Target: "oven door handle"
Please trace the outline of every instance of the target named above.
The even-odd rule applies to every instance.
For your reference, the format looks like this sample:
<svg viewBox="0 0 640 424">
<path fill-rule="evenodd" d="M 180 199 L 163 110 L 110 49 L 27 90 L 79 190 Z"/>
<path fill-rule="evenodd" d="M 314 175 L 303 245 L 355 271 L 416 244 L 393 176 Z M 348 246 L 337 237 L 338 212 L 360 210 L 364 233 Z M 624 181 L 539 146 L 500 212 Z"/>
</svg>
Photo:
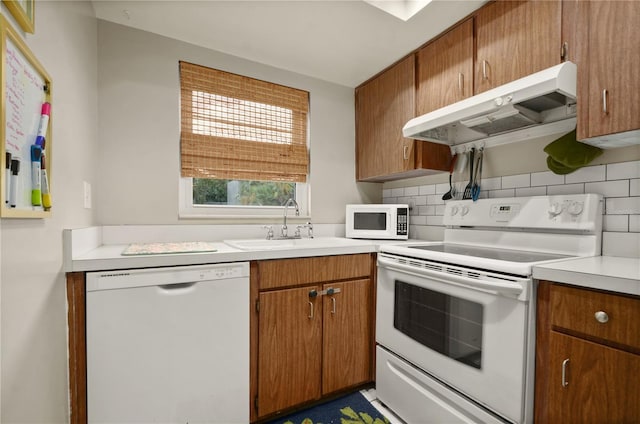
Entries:
<svg viewBox="0 0 640 424">
<path fill-rule="evenodd" d="M 495 293 L 507 296 L 519 296 L 523 291 L 523 283 L 530 280 L 525 278 L 518 279 L 522 283 L 503 281 L 493 281 L 476 279 L 453 274 L 439 272 L 413 266 L 398 263 L 379 254 L 378 259 L 378 265 L 384 268 L 419 277 L 428 277 L 441 283 L 448 284 L 452 284 L 479 291 Z"/>
</svg>

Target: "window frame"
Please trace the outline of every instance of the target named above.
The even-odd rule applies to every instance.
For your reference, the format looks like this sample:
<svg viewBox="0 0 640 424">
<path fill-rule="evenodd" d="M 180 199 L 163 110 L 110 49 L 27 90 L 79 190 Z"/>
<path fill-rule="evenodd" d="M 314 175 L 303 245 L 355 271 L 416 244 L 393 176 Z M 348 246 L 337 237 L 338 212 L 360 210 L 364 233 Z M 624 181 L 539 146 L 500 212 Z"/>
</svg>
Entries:
<svg viewBox="0 0 640 424">
<path fill-rule="evenodd" d="M 190 219 L 201 218 L 231 218 L 240 220 L 245 219 L 252 219 L 264 217 L 281 217 L 284 212 L 284 206 L 252 206 L 230 205 L 193 205 L 193 177 L 179 177 L 179 218 L 186 218 Z M 298 204 L 300 213 L 300 218 L 310 218 L 310 183 L 308 178 L 306 183 L 296 183 L 296 194 L 295 199 Z"/>
</svg>

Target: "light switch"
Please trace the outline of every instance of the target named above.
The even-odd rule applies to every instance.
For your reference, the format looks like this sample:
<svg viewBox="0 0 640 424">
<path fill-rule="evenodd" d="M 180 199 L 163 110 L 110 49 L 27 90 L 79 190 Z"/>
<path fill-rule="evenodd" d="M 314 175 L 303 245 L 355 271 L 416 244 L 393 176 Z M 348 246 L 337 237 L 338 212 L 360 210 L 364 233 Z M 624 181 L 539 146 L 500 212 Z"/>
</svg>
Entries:
<svg viewBox="0 0 640 424">
<path fill-rule="evenodd" d="M 93 208 L 92 207 L 91 185 L 89 182 L 88 182 L 84 181 L 83 183 L 84 189 L 84 208 L 89 209 Z"/>
</svg>

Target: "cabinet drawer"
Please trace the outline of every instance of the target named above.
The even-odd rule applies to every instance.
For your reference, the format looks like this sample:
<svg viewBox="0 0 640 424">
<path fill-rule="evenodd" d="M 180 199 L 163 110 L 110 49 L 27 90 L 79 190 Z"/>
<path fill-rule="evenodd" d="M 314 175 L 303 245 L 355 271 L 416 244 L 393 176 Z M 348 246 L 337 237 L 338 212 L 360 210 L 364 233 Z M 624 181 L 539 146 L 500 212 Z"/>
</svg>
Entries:
<svg viewBox="0 0 640 424">
<path fill-rule="evenodd" d="M 321 282 L 366 277 L 371 274 L 372 260 L 370 254 L 343 255 L 285 259 L 258 261 L 258 267 L 260 279 L 259 287 L 260 290 L 302 285 Z"/>
<path fill-rule="evenodd" d="M 551 327 L 559 327 L 592 337 L 628 346 L 636 349 L 640 348 L 640 299 L 557 285 L 552 285 L 550 291 Z M 606 314 L 607 322 L 600 322 L 596 317 L 596 313 L 603 317 L 602 312 Z"/>
<path fill-rule="evenodd" d="M 371 272 L 372 262 L 370 254 L 356 254 L 354 255 L 326 256 L 313 258 L 314 282 L 321 282 L 370 276 Z"/>
<path fill-rule="evenodd" d="M 261 261 L 258 262 L 259 277 L 259 289 L 263 290 L 312 283 L 316 280 L 312 279 L 313 273 L 313 258 L 295 258 L 291 259 L 284 259 Z"/>
</svg>

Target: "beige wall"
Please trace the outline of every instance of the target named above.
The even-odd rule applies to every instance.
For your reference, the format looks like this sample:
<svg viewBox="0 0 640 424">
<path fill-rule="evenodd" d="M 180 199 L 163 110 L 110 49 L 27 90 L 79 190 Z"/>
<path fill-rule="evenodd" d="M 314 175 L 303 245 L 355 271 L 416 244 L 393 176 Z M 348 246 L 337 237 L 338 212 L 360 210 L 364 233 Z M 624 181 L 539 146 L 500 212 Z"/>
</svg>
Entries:
<svg viewBox="0 0 640 424">
<path fill-rule="evenodd" d="M 100 148 L 99 179 L 94 189 L 94 197 L 98 220 L 102 224 L 170 224 L 195 222 L 178 219 L 179 137 L 179 84 L 178 61 L 182 60 L 310 91 L 311 215 L 314 223 L 344 223 L 344 204 L 381 201 L 381 184 L 355 183 L 354 110 L 353 89 L 333 84 L 153 34 L 104 21 L 98 21 Z"/>
<path fill-rule="evenodd" d="M 2 219 L 0 227 L 1 236 L 1 282 L 0 293 L 1 329 L 1 356 L 0 379 L 2 388 L 0 421 L 4 424 L 21 423 L 68 423 L 68 400 L 65 279 L 62 270 L 62 229 L 94 225 L 93 212 L 83 208 L 82 181 L 94 182 L 93 168 L 97 151 L 97 26 L 92 3 L 81 1 L 37 1 L 36 6 L 36 33 L 24 37 L 31 50 L 52 77 L 52 137 L 51 178 L 53 201 L 52 217 L 47 219 Z M 2 15 L 9 15 L 3 5 Z"/>
</svg>

